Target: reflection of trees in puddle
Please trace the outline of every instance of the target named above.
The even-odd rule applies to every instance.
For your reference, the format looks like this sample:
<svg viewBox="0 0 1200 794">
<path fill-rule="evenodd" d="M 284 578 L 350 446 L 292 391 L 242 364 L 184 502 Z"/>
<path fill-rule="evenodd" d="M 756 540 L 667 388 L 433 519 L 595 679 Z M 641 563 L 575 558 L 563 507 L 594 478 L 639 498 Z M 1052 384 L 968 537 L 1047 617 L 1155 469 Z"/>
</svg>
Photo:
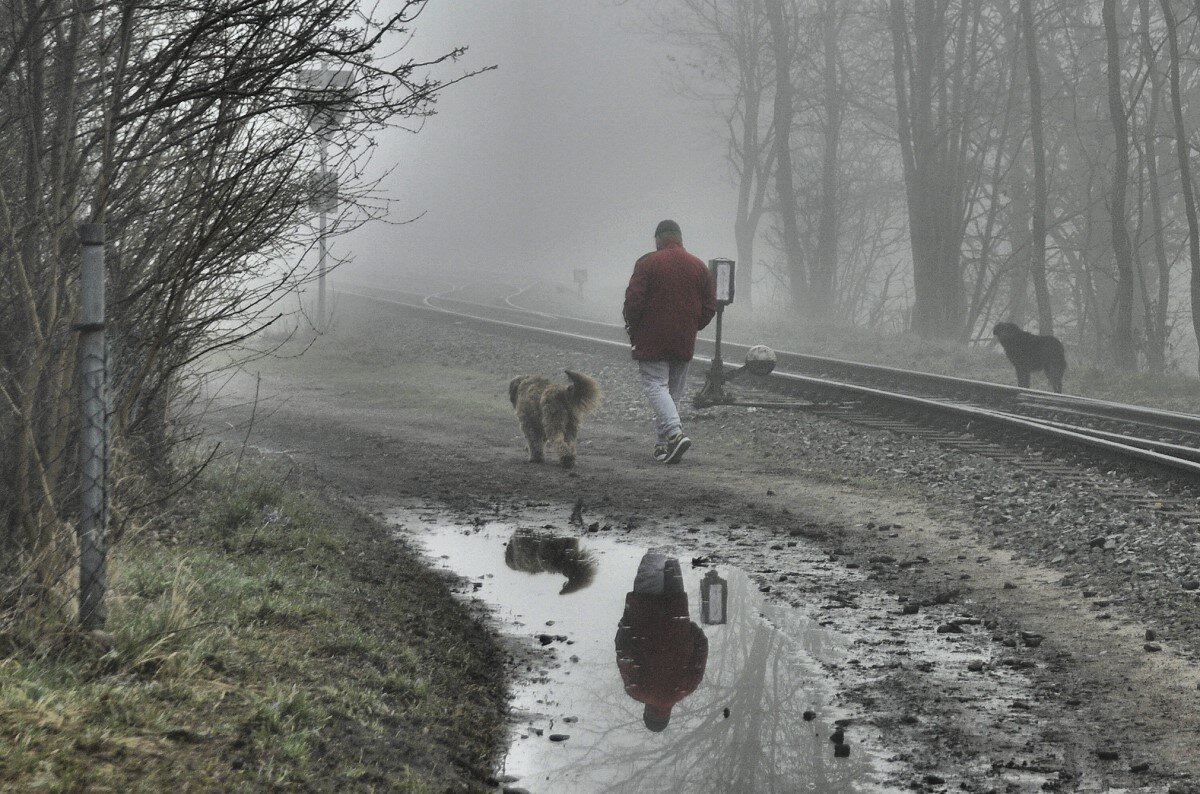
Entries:
<svg viewBox="0 0 1200 794">
<path fill-rule="evenodd" d="M 593 581 L 597 566 L 590 552 L 580 547 L 578 538 L 557 536 L 546 533 L 519 529 L 510 537 L 505 550 L 505 563 L 511 569 L 534 574 L 546 572 L 563 575 L 568 578 L 560 591 L 561 596 L 586 588 Z"/>
<path fill-rule="evenodd" d="M 640 709 L 630 701 L 601 704 L 596 717 L 597 732 L 584 740 L 589 746 L 560 771 L 566 781 L 590 782 L 595 789 L 618 791 L 654 790 L 786 792 L 851 790 L 855 780 L 862 780 L 868 768 L 865 758 L 835 759 L 825 723 L 804 721 L 803 712 L 826 702 L 821 667 L 805 655 L 804 647 L 821 659 L 834 655 L 828 635 L 819 630 L 795 637 L 784 634 L 758 615 L 762 605 L 754 584 L 740 571 L 729 575 L 729 624 L 707 628 L 710 650 L 704 680 L 692 695 L 680 703 L 669 728 L 651 738 L 642 724 Z"/>
</svg>

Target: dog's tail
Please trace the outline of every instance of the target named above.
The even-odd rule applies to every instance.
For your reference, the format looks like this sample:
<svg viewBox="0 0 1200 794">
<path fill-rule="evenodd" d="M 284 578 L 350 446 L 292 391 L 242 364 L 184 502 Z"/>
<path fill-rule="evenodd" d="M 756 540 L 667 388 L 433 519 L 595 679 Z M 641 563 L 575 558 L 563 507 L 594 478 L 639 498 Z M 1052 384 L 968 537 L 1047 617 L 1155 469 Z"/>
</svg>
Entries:
<svg viewBox="0 0 1200 794">
<path fill-rule="evenodd" d="M 509 390 L 510 400 L 514 408 L 516 407 L 518 399 L 518 393 L 520 385 L 524 378 L 524 376 L 519 376 L 512 379 L 509 386 Z"/>
<path fill-rule="evenodd" d="M 573 405 L 579 414 L 585 414 L 594 409 L 600 402 L 601 394 L 598 383 L 591 377 L 569 370 L 564 370 L 571 383 L 567 390 L 567 401 Z"/>
</svg>

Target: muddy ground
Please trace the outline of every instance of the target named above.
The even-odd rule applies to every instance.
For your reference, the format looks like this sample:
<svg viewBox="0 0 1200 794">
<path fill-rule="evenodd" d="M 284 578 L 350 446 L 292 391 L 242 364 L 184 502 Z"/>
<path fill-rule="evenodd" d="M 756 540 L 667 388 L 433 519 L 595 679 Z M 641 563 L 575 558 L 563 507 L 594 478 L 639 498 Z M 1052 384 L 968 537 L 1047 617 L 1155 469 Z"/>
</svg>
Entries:
<svg viewBox="0 0 1200 794">
<path fill-rule="evenodd" d="M 1200 623 L 1193 593 L 1175 588 L 1157 599 L 1133 597 L 1118 579 L 1107 578 L 1104 555 L 1054 555 L 1027 539 L 1058 525 L 1049 516 L 978 507 L 1022 498 L 1007 485 L 1022 476 L 984 458 L 818 417 L 725 407 L 683 414 L 694 446 L 680 466 L 663 466 L 652 460 L 650 418 L 636 387 L 636 370 L 624 357 L 564 351 L 418 311 L 345 300 L 336 330 L 296 357 L 260 361 L 225 388 L 231 441 L 247 432 L 236 423 L 254 413 L 248 441 L 374 512 L 417 499 L 471 515 L 518 514 L 525 503 L 560 506 L 564 521 L 580 501 L 587 523 L 602 522 L 639 540 L 663 533 L 714 560 L 726 560 L 754 574 L 767 598 L 813 612 L 824 624 L 835 625 L 851 610 L 864 630 L 858 656 L 834 675 L 864 741 L 874 742 L 894 763 L 884 789 L 1200 791 L 1200 669 L 1194 660 Z M 574 470 L 525 463 L 523 443 L 507 398 L 507 381 L 518 373 L 556 374 L 566 367 L 594 374 L 607 392 L 604 406 L 583 428 L 579 463 Z M 816 548 L 855 575 L 818 586 L 806 579 L 799 551 Z M 1134 509 L 1112 504 L 1096 521 L 1145 525 Z M 924 648 L 942 643 L 951 654 L 932 660 L 905 649 L 918 633 Z"/>
</svg>

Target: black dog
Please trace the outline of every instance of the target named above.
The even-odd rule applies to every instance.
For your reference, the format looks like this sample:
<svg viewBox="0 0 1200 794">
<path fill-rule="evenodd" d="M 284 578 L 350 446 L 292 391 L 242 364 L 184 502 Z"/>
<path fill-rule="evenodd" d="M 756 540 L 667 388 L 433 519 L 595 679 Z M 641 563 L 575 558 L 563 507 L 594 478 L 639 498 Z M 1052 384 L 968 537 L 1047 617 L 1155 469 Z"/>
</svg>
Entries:
<svg viewBox="0 0 1200 794">
<path fill-rule="evenodd" d="M 993 333 L 1001 345 L 1006 355 L 1015 368 L 1019 387 L 1027 388 L 1030 386 L 1030 376 L 1033 371 L 1044 370 L 1054 392 L 1062 393 L 1062 379 L 1067 366 L 1063 344 L 1052 335 L 1034 335 L 1009 322 L 1001 322 L 994 326 Z"/>
</svg>

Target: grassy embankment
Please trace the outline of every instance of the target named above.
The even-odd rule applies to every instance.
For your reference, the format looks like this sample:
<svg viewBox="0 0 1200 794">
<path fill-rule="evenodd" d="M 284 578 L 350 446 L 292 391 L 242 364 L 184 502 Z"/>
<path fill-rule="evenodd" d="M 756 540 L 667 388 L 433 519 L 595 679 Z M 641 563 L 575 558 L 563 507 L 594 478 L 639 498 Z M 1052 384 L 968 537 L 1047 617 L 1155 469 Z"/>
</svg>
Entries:
<svg viewBox="0 0 1200 794">
<path fill-rule="evenodd" d="M 244 470 L 238 477 L 212 477 L 166 516 L 121 542 L 111 555 L 109 628 L 116 645 L 108 651 L 79 640 L 46 640 L 41 650 L 16 653 L 0 661 L 0 790 L 106 790 L 371 789 L 433 791 L 481 788 L 502 729 L 505 705 L 500 654 L 476 619 L 451 598 L 444 584 L 378 525 L 342 506 L 297 492 L 294 486 L 262 472 L 248 478 Z"/>
</svg>

